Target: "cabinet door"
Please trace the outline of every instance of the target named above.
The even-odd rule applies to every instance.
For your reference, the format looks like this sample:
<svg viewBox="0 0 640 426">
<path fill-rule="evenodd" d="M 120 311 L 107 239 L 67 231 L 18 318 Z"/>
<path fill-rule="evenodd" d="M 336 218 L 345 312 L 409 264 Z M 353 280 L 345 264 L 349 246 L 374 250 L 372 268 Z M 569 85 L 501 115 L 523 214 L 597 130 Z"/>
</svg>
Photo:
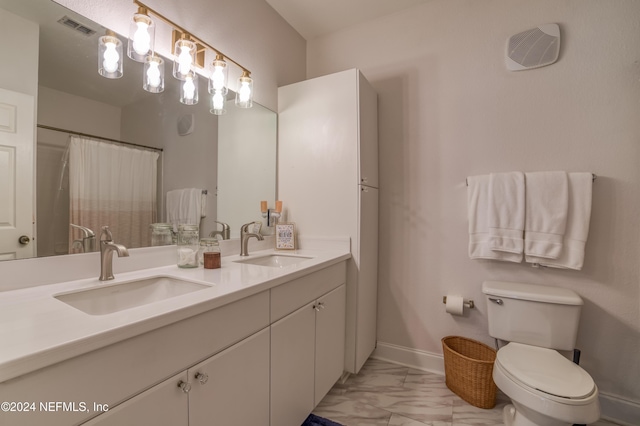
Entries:
<svg viewBox="0 0 640 426">
<path fill-rule="evenodd" d="M 271 328 L 271 426 L 300 426 L 314 407 L 314 368 L 315 346 L 315 318 L 314 301 L 274 323 Z"/>
<path fill-rule="evenodd" d="M 314 406 L 318 404 L 340 377 L 344 370 L 345 326 L 346 288 L 344 284 L 317 300 L 316 329 L 316 354 L 315 377 L 315 402 Z"/>
<path fill-rule="evenodd" d="M 84 424 L 86 426 L 119 426 L 154 425 L 188 426 L 188 400 L 187 393 L 180 388 L 178 384 L 187 382 L 187 373 L 183 372 L 166 380 L 142 393 L 114 407 L 109 408 L 106 412 Z M 89 405 L 87 409 L 93 411 L 94 407 Z"/>
<path fill-rule="evenodd" d="M 189 379 L 192 384 L 192 389 L 189 395 L 189 426 L 207 425 L 242 426 L 269 426 L 269 327 L 261 331 L 197 365 L 189 369 Z"/>
</svg>

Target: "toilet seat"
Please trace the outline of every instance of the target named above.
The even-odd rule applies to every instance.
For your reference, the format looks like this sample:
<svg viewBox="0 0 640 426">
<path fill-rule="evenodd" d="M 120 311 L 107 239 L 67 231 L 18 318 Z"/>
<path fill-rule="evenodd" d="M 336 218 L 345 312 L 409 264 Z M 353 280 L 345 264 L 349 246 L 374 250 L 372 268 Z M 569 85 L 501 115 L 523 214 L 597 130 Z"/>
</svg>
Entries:
<svg viewBox="0 0 640 426">
<path fill-rule="evenodd" d="M 579 403 L 593 394 L 597 389 L 593 380 L 589 374 L 579 366 L 566 358 L 555 350 L 511 342 L 497 352 L 496 361 L 497 366 L 512 380 L 520 385 L 533 391 L 538 391 L 547 394 L 549 398 L 565 404 Z"/>
</svg>

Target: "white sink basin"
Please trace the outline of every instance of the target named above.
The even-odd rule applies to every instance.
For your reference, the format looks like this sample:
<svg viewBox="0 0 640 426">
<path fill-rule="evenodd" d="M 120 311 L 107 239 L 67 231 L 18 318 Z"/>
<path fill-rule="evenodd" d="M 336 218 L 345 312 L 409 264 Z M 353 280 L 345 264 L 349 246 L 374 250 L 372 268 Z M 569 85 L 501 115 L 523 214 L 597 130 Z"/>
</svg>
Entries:
<svg viewBox="0 0 640 426">
<path fill-rule="evenodd" d="M 55 295 L 55 298 L 77 309 L 91 315 L 102 315 L 116 312 L 131 308 L 137 307 L 189 293 L 209 288 L 208 285 L 199 284 L 167 277 L 155 277 L 147 279 L 112 285 L 107 284 L 97 288 Z"/>
<path fill-rule="evenodd" d="M 307 260 L 312 259 L 311 257 L 300 256 L 294 255 L 289 255 L 272 254 L 268 255 L 241 260 L 234 261 L 237 263 L 248 264 L 271 267 L 280 268 L 296 265 Z"/>
</svg>

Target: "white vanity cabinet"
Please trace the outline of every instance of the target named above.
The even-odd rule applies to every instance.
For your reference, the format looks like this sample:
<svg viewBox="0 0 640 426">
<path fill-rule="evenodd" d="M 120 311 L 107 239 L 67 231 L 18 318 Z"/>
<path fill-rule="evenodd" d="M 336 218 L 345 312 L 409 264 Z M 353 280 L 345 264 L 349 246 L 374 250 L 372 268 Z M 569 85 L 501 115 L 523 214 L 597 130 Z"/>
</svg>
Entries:
<svg viewBox="0 0 640 426">
<path fill-rule="evenodd" d="M 344 369 L 346 262 L 342 261 L 287 281 L 282 280 L 259 292 L 184 319 L 173 322 L 167 318 L 165 325 L 149 331 L 0 383 L 0 401 L 32 402 L 37 405 L 32 412 L 0 412 L 0 425 L 95 426 L 152 425 L 195 426 L 217 424 L 228 426 L 298 426 L 340 377 Z M 54 404 L 52 410 L 43 410 L 39 403 Z M 114 338 L 102 335 L 103 339 Z"/>
<path fill-rule="evenodd" d="M 275 317 L 280 318 L 271 325 L 271 426 L 299 426 L 340 377 L 344 369 L 345 317 L 345 305 L 346 301 L 345 280 L 346 276 L 345 263 L 342 263 L 272 289 L 271 300 L 272 322 Z"/>
<path fill-rule="evenodd" d="M 261 331 L 183 372 L 161 383 L 89 421 L 84 426 L 166 425 L 179 426 L 196 426 L 216 424 L 231 426 L 261 425 L 268 426 L 269 422 L 269 329 L 265 328 Z"/>
<path fill-rule="evenodd" d="M 189 406 L 187 397 L 183 390 L 177 385 L 181 383 L 187 383 L 188 377 L 187 372 L 183 372 L 168 379 L 144 392 L 89 421 L 82 425 L 87 426 L 114 426 L 137 425 L 157 425 L 188 426 L 189 422 L 188 413 Z"/>
<path fill-rule="evenodd" d="M 94 410 L 94 403 L 114 409 L 123 402 L 133 406 L 125 410 L 129 413 L 135 411 L 133 397 L 167 380 L 167 392 L 154 388 L 147 398 L 160 399 L 161 409 L 181 411 L 187 417 L 187 412 L 179 407 L 188 403 L 185 397 L 176 405 L 164 397 L 168 394 L 176 396 L 177 383 L 169 378 L 228 348 L 261 330 L 269 328 L 269 291 L 264 291 L 220 307 L 137 336 L 67 360 L 16 378 L 0 383 L 0 401 L 34 402 L 36 406 L 32 412 L 0 412 L 0 425 L 29 426 L 33 425 L 68 426 L 88 420 L 102 411 Z M 59 407 L 53 406 L 53 410 L 43 411 L 38 404 L 51 402 L 75 403 L 75 406 Z M 85 403 L 88 409 L 82 409 L 81 403 Z M 163 422 L 155 424 L 171 424 Z"/>
</svg>

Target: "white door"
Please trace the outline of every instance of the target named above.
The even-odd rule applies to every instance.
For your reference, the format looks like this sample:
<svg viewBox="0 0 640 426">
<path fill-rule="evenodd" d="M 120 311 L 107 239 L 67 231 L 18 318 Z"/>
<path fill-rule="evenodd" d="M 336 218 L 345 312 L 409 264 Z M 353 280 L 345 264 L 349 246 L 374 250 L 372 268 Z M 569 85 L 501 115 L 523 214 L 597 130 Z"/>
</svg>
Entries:
<svg viewBox="0 0 640 426">
<path fill-rule="evenodd" d="M 316 353 L 315 376 L 315 407 L 320 402 L 338 380 L 344 371 L 345 323 L 346 289 L 344 284 L 318 299 L 317 303 L 316 326 Z"/>
<path fill-rule="evenodd" d="M 278 426 L 300 426 L 314 407 L 315 343 L 315 302 L 312 302 L 271 325 L 271 425 Z"/>
<path fill-rule="evenodd" d="M 189 369 L 189 379 L 192 384 L 192 388 L 189 394 L 189 426 L 219 425 L 230 426 L 269 426 L 269 393 L 270 365 L 269 361 L 270 339 L 270 329 L 266 328 L 261 331 L 197 365 Z"/>
<path fill-rule="evenodd" d="M 34 229 L 34 127 L 34 100 L 33 96 L 7 90 L 0 88 L 0 260 L 4 260 L 31 257 L 35 256 Z"/>
</svg>

